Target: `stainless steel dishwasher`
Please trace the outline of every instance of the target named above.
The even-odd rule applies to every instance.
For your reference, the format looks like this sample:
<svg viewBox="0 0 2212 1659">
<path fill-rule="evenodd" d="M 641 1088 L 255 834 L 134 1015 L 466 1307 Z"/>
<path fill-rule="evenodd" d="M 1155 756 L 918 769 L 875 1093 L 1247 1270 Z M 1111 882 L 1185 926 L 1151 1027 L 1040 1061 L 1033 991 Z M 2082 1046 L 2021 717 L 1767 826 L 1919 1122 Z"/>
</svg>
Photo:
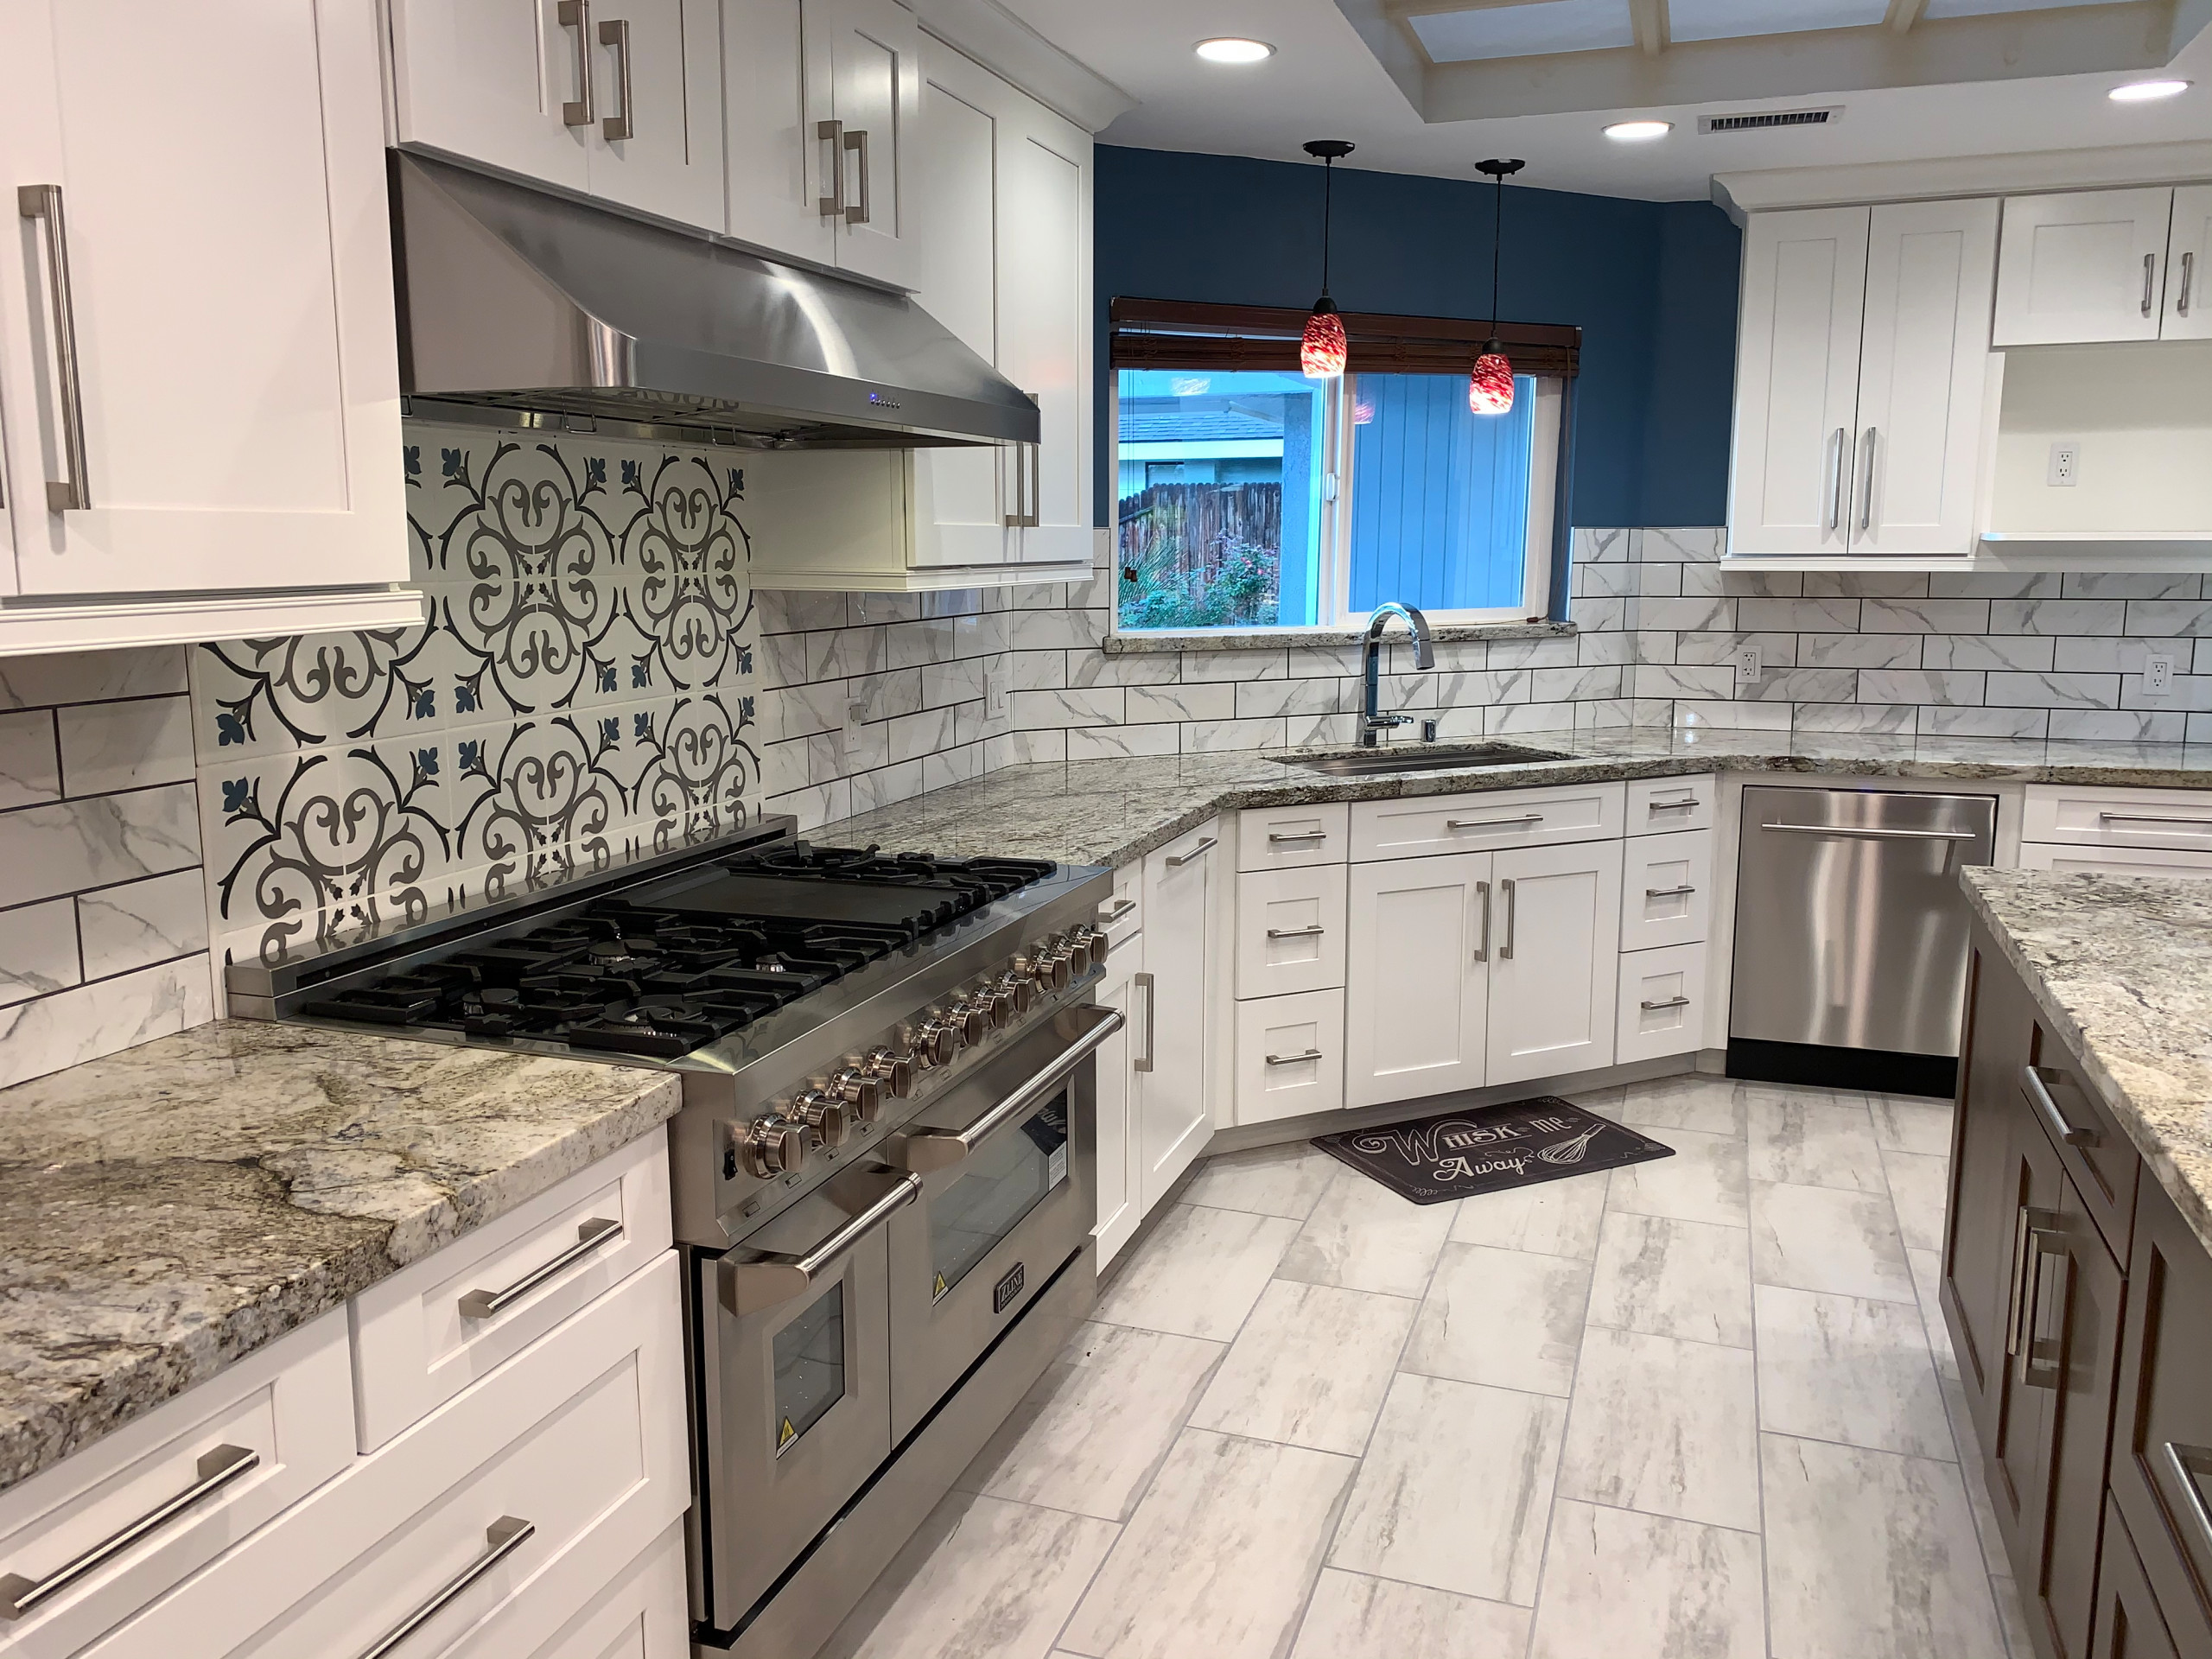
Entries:
<svg viewBox="0 0 2212 1659">
<path fill-rule="evenodd" d="M 1759 786 L 1743 791 L 1728 1061 L 1731 1077 L 1929 1095 L 1954 1093 L 1967 962 L 1967 911 L 1957 874 L 1961 867 L 1993 861 L 1997 801 L 1993 796 Z"/>
</svg>

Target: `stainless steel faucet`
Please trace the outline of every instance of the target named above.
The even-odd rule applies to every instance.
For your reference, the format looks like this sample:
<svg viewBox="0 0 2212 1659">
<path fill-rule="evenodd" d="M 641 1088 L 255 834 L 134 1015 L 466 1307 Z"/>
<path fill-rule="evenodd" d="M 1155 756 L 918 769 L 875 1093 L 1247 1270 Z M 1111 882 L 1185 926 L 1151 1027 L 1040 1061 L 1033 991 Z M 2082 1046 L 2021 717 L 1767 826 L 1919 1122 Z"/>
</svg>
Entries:
<svg viewBox="0 0 2212 1659">
<path fill-rule="evenodd" d="M 1433 670 L 1434 664 L 1430 626 L 1419 609 L 1395 601 L 1385 601 L 1374 611 L 1368 624 L 1363 646 L 1364 702 L 1358 741 L 1362 747 L 1376 747 L 1379 733 L 1412 721 L 1413 716 L 1395 714 L 1385 715 L 1379 712 L 1379 657 L 1382 634 L 1391 616 L 1402 617 L 1411 631 L 1414 647 L 1414 666 L 1421 670 Z"/>
</svg>

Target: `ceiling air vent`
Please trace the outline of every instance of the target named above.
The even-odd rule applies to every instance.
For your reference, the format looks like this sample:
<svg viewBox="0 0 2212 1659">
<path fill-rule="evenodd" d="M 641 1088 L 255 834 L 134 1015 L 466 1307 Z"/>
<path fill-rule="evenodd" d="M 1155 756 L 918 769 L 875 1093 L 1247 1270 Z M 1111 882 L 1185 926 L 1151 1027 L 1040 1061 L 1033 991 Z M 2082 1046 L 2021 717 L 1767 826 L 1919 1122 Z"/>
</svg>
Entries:
<svg viewBox="0 0 2212 1659">
<path fill-rule="evenodd" d="M 1794 128 L 1817 127 L 1833 124 L 1843 113 L 1840 105 L 1824 108 L 1779 111 L 1700 117 L 1699 128 L 1700 132 L 1718 133 Z"/>
</svg>

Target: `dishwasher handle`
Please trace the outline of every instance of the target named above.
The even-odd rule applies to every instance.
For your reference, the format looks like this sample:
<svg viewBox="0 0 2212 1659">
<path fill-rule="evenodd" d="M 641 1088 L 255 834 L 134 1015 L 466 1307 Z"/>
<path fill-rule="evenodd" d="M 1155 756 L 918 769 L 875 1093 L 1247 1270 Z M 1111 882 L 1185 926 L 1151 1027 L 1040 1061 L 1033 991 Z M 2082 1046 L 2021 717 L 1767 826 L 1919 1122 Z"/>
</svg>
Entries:
<svg viewBox="0 0 2212 1659">
<path fill-rule="evenodd" d="M 1936 830 L 1836 825 L 1764 823 L 1758 826 L 1763 830 L 1879 840 L 1907 840 L 1929 842 L 1969 842 L 1978 839 L 1981 832 L 1975 830 Z"/>
</svg>

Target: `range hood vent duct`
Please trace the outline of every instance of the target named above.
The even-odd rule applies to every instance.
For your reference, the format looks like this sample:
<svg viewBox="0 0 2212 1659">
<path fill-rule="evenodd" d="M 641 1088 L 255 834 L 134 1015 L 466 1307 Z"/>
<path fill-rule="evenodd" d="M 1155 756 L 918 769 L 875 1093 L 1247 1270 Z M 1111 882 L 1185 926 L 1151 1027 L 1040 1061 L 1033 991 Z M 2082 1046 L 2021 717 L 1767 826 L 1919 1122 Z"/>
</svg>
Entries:
<svg viewBox="0 0 2212 1659">
<path fill-rule="evenodd" d="M 414 412 L 530 427 L 674 437 L 765 448 L 877 448 L 1038 442 L 1037 404 L 906 296 L 740 251 L 709 239 L 409 154 L 393 153 L 391 175 L 403 389 Z"/>
</svg>

